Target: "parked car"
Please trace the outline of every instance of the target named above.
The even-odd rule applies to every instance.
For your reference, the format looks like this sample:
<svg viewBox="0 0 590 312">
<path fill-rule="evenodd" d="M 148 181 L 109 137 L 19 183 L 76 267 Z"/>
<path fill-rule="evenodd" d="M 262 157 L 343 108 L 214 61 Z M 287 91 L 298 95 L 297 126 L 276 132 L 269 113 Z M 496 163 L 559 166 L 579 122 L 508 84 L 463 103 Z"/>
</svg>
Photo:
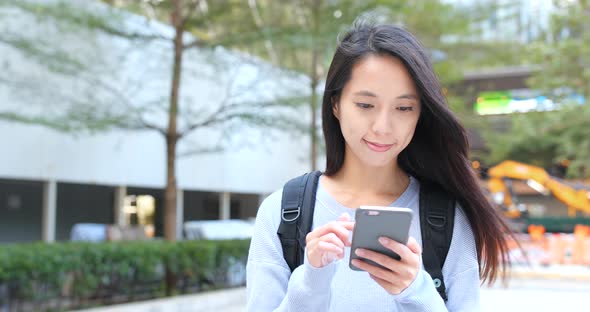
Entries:
<svg viewBox="0 0 590 312">
<path fill-rule="evenodd" d="M 253 222 L 248 220 L 231 219 L 229 220 L 210 220 L 188 221 L 184 223 L 184 233 L 185 239 L 202 239 L 215 240 L 238 239 L 248 239 L 252 237 L 253 226 L 254 226 Z"/>
</svg>

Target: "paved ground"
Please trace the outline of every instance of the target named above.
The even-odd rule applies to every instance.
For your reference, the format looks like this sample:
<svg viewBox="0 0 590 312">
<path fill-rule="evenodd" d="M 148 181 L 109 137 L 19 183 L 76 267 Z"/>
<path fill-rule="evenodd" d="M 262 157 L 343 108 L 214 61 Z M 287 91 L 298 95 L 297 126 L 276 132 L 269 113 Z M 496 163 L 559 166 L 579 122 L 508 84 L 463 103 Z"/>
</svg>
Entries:
<svg viewBox="0 0 590 312">
<path fill-rule="evenodd" d="M 482 288 L 481 295 L 481 302 L 482 312 L 490 312 L 494 311 L 513 312 L 531 311 L 538 312 L 560 311 L 577 312 L 588 311 L 588 300 L 590 296 L 590 281 L 557 280 L 535 279 L 513 279 L 510 283 L 508 288 L 497 286 L 490 288 Z"/>
<path fill-rule="evenodd" d="M 574 266 L 555 265 L 551 266 L 522 266 L 514 268 L 507 287 L 497 283 L 491 288 L 482 287 L 481 296 L 481 302 L 482 312 L 501 311 L 509 312 L 526 311 L 542 312 L 547 311 L 588 311 L 588 298 L 590 294 L 590 266 Z"/>
<path fill-rule="evenodd" d="M 236 289 L 208 292 L 202 294 L 178 296 L 170 298 L 152 300 L 136 303 L 132 303 L 82 310 L 79 312 L 174 312 L 208 312 L 212 311 L 219 312 L 240 312 L 245 311 L 245 307 L 246 297 L 245 288 L 236 288 Z"/>
<path fill-rule="evenodd" d="M 589 310 L 588 306 L 590 302 L 590 267 L 574 266 L 555 266 L 551 267 L 520 267 L 515 269 L 507 288 L 499 283 L 491 287 L 482 287 L 481 296 L 482 312 L 490 312 L 495 311 L 512 312 L 533 311 L 537 312 L 552 311 L 564 311 L 580 312 Z M 193 311 L 238 312 L 245 311 L 245 288 L 238 288 L 229 290 L 193 295 L 182 296 L 139 303 L 135 303 L 87 310 L 84 312 L 184 312 Z"/>
</svg>

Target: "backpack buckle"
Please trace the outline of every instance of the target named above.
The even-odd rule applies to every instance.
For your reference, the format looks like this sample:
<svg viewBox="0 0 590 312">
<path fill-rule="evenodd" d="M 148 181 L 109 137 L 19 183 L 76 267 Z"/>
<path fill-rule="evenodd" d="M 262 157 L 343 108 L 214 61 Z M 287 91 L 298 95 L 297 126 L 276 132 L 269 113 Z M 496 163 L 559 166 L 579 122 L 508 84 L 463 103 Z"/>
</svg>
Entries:
<svg viewBox="0 0 590 312">
<path fill-rule="evenodd" d="M 282 220 L 286 222 L 292 222 L 298 219 L 300 215 L 301 211 L 301 207 L 297 206 L 299 207 L 293 208 L 286 208 L 282 210 Z M 288 215 L 293 214 L 295 213 L 297 214 L 293 217 L 288 217 Z"/>
</svg>

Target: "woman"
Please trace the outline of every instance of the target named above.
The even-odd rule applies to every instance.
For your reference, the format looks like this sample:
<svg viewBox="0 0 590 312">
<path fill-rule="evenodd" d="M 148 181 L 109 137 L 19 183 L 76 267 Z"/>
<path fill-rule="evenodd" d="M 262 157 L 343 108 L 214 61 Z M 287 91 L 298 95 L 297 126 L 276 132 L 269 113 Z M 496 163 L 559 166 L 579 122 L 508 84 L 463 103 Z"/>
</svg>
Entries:
<svg viewBox="0 0 590 312">
<path fill-rule="evenodd" d="M 424 49 L 411 34 L 399 27 L 388 25 L 359 25 L 345 35 L 339 44 L 328 73 L 322 104 L 323 129 L 326 143 L 327 165 L 318 185 L 312 231 L 306 236 L 305 262 L 291 273 L 283 257 L 277 231 L 280 220 L 281 191 L 274 193 L 263 202 L 258 213 L 247 266 L 248 311 L 479 311 L 480 278 L 492 283 L 506 263 L 505 224 L 483 195 L 470 166 L 465 131 L 447 106 L 439 84 Z M 383 269 L 362 261 L 351 263 L 365 271 L 359 272 L 349 269 L 350 234 L 355 222 L 350 219 L 356 207 L 366 205 L 408 207 L 418 216 L 420 183 L 436 183 L 457 200 L 452 242 L 442 271 L 445 279 L 448 301 L 443 301 L 422 264 L 420 227 L 419 218 L 413 218 L 409 242 L 405 245 L 392 241 L 382 241 L 383 245 L 401 256 L 400 261 L 366 250 L 356 250 L 359 256 L 382 265 Z"/>
</svg>

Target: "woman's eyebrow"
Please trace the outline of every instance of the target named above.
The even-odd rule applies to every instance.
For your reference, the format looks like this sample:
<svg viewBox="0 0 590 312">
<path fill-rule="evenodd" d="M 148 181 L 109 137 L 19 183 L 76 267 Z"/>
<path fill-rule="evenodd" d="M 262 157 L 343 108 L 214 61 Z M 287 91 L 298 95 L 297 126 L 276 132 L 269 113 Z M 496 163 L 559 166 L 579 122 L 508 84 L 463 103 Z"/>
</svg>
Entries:
<svg viewBox="0 0 590 312">
<path fill-rule="evenodd" d="M 353 93 L 353 95 L 361 96 L 376 97 L 374 98 L 378 97 L 376 94 L 370 91 L 366 90 L 363 90 Z M 396 97 L 396 99 L 405 99 L 418 100 L 418 98 L 416 95 L 409 93 L 407 94 L 403 94 L 399 96 Z"/>
<path fill-rule="evenodd" d="M 412 94 L 405 94 L 401 95 L 395 98 L 400 99 L 409 99 L 418 100 L 418 97 L 416 95 Z"/>
<path fill-rule="evenodd" d="M 374 93 L 370 91 L 365 90 L 361 90 L 354 93 L 353 95 L 364 96 L 372 97 L 376 97 L 378 96 Z"/>
</svg>

